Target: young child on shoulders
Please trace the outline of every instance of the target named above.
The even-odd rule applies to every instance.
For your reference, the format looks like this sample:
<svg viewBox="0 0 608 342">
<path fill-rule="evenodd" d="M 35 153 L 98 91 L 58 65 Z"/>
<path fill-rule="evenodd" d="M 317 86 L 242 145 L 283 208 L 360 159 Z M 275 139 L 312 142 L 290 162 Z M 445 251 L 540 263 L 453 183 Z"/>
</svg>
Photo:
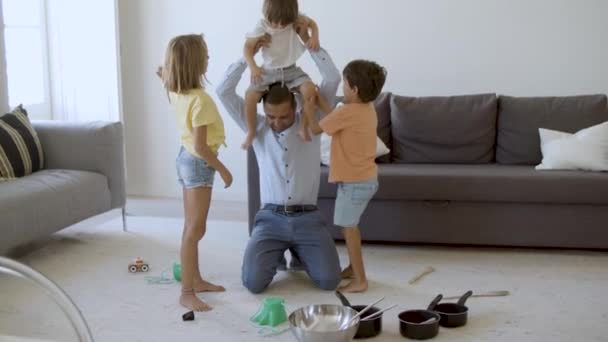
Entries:
<svg viewBox="0 0 608 342">
<path fill-rule="evenodd" d="M 244 49 L 244 55 L 251 72 L 251 84 L 246 93 L 245 102 L 246 119 L 248 132 L 242 147 L 248 150 L 256 136 L 256 114 L 257 104 L 268 89 L 269 85 L 279 82 L 284 84 L 291 90 L 300 92 L 303 98 L 303 107 L 304 115 L 300 119 L 299 128 L 299 135 L 306 141 L 311 141 L 307 119 L 316 109 L 315 97 L 316 93 L 315 87 L 310 78 L 303 70 L 296 65 L 297 61 L 305 51 L 307 47 L 315 51 L 320 48 L 318 26 L 313 20 L 299 13 L 298 0 L 265 0 L 263 7 L 264 18 L 259 22 L 253 31 L 248 34 Z M 263 65 L 259 67 L 254 58 L 256 49 L 262 39 L 270 40 L 262 49 Z"/>
</svg>

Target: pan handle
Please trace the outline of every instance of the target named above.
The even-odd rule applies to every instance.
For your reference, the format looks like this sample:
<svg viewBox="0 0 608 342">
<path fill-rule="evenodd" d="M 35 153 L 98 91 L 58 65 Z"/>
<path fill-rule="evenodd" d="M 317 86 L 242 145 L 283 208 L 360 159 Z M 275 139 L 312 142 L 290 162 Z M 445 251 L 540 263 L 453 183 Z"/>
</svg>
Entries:
<svg viewBox="0 0 608 342">
<path fill-rule="evenodd" d="M 336 291 L 335 293 L 338 298 L 344 306 L 348 307 L 352 307 L 351 303 L 348 300 L 340 291 Z"/>
<path fill-rule="evenodd" d="M 473 292 L 470 290 L 469 290 L 458 300 L 457 304 L 463 306 L 464 306 L 467 299 L 473 295 Z"/>
<path fill-rule="evenodd" d="M 443 296 L 442 294 L 438 294 L 429 305 L 427 309 L 427 310 L 432 311 L 434 311 L 435 308 L 438 303 L 442 300 Z"/>
</svg>

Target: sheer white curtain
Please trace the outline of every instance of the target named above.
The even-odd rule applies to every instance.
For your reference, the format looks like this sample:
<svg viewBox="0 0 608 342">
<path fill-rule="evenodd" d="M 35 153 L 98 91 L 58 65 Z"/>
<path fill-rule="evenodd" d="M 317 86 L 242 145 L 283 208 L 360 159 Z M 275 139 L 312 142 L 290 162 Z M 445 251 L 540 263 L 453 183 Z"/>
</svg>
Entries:
<svg viewBox="0 0 608 342">
<path fill-rule="evenodd" d="M 3 101 L 11 107 L 23 104 L 33 119 L 51 119 L 49 80 L 46 46 L 46 32 L 44 8 L 44 0 L 1 0 L 2 14 L 1 19 L 3 26 L 2 30 L 1 58 L 1 80 Z"/>
<path fill-rule="evenodd" d="M 74 121 L 121 121 L 118 43 L 116 9 L 116 0 L 89 0 L 85 1 L 63 0 L 47 0 L 47 16 L 50 58 L 52 106 L 54 119 Z"/>
<path fill-rule="evenodd" d="M 3 20 L 2 7 L 0 4 L 0 115 L 8 111 L 8 93 L 6 71 L 5 53 L 4 46 L 4 27 Z"/>
</svg>

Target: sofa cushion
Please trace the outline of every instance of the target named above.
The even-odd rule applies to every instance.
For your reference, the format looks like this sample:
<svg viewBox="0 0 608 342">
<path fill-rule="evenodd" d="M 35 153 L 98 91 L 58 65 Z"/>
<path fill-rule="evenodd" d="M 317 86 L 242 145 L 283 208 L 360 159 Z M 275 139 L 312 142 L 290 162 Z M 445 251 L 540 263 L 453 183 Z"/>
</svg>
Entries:
<svg viewBox="0 0 608 342">
<path fill-rule="evenodd" d="M 540 129 L 541 147 L 543 157 L 541 165 L 536 166 L 536 170 L 567 170 L 608 171 L 608 122 L 606 122 L 580 131 L 575 134 L 571 134 L 562 132 L 544 129 Z"/>
<path fill-rule="evenodd" d="M 497 104 L 496 94 L 482 94 L 478 95 L 443 97 L 409 97 L 393 95 L 391 101 L 392 162 L 397 163 L 488 163 L 494 161 L 494 152 L 496 128 Z"/>
<path fill-rule="evenodd" d="M 34 240 L 57 231 L 89 217 L 111 210 L 110 197 L 107 178 L 101 174 L 91 172 L 64 170 L 44 170 L 18 179 L 0 183 L 0 233 L 2 237 L 0 244 L 0 250 Z"/>
<path fill-rule="evenodd" d="M 500 202 L 568 204 L 608 204 L 608 173 L 592 173 L 576 171 L 537 171 L 531 166 L 487 164 L 483 165 L 448 165 L 392 164 L 390 165 L 379 165 L 379 189 L 374 198 L 382 200 L 410 200 Z M 335 185 L 327 183 L 328 168 L 322 167 L 320 198 L 335 198 Z"/>
<path fill-rule="evenodd" d="M 498 102 L 499 106 L 496 160 L 502 164 L 536 165 L 540 163 L 542 158 L 539 133 L 539 128 L 542 128 L 572 133 L 608 120 L 608 110 L 607 99 L 605 95 L 587 95 L 585 96 L 557 97 L 517 97 L 501 96 Z"/>
<path fill-rule="evenodd" d="M 42 148 L 38 137 L 31 124 L 26 111 L 21 105 L 10 113 L 0 116 L 0 181 L 25 176 L 42 169 L 44 161 Z"/>
<path fill-rule="evenodd" d="M 375 109 L 377 113 L 378 120 L 377 127 L 377 134 L 384 144 L 389 150 L 392 148 L 391 133 L 391 113 L 390 102 L 392 95 L 391 93 L 381 93 L 378 97 L 374 102 Z M 386 154 L 377 158 L 376 161 L 378 163 L 390 163 L 390 154 Z"/>
</svg>

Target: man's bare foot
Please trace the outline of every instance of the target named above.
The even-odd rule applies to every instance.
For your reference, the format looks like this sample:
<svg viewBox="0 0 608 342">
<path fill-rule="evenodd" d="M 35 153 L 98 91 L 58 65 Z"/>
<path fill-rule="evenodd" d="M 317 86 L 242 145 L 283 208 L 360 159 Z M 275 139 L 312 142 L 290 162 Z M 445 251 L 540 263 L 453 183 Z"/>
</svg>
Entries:
<svg viewBox="0 0 608 342">
<path fill-rule="evenodd" d="M 346 285 L 341 287 L 340 290 L 345 293 L 356 293 L 363 292 L 367 291 L 368 287 L 368 283 L 367 280 L 360 281 L 358 280 L 353 280 Z"/>
<path fill-rule="evenodd" d="M 193 287 L 195 292 L 197 293 L 206 292 L 223 292 L 227 290 L 222 286 L 213 284 L 204 280 L 195 280 L 194 283 Z"/>
<path fill-rule="evenodd" d="M 355 276 L 354 275 L 351 264 L 349 266 L 342 271 L 341 276 L 342 279 L 351 279 Z"/>
<path fill-rule="evenodd" d="M 203 312 L 212 310 L 212 307 L 202 301 L 194 294 L 193 290 L 189 290 L 187 291 L 182 291 L 180 299 L 180 304 L 185 307 L 193 311 L 198 312 Z"/>
<path fill-rule="evenodd" d="M 306 141 L 307 142 L 311 142 L 312 140 L 309 131 L 306 129 L 300 129 L 298 133 L 302 140 Z"/>
<path fill-rule="evenodd" d="M 242 144 L 241 147 L 243 150 L 247 150 L 252 146 L 255 135 L 248 135 L 245 140 Z"/>
</svg>

